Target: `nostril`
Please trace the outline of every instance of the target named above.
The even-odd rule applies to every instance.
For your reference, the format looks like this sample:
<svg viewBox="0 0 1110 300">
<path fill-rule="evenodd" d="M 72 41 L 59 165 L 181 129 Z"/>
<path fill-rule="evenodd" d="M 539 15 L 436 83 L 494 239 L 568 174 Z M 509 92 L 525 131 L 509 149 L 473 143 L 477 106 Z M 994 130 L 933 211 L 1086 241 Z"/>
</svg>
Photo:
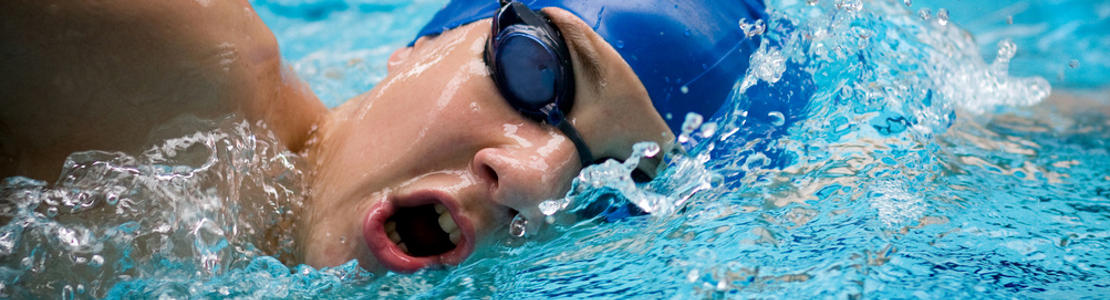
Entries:
<svg viewBox="0 0 1110 300">
<path fill-rule="evenodd" d="M 491 180 L 492 181 L 497 182 L 498 180 L 498 176 L 495 170 L 491 167 L 487 165 L 487 166 L 484 167 L 484 171 L 488 174 L 487 175 Z"/>
<path fill-rule="evenodd" d="M 493 188 L 497 187 L 499 181 L 499 177 L 497 173 L 491 166 L 487 164 L 482 166 L 481 171 L 482 172 L 481 176 L 489 180 Z"/>
</svg>

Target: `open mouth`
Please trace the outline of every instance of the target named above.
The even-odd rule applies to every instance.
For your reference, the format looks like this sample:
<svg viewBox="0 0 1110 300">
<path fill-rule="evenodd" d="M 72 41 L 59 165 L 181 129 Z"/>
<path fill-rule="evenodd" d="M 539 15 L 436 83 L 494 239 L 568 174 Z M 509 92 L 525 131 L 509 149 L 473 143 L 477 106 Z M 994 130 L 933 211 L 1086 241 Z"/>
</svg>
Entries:
<svg viewBox="0 0 1110 300">
<path fill-rule="evenodd" d="M 440 255 L 455 249 L 462 237 L 461 231 L 446 207 L 440 204 L 428 204 L 414 207 L 399 207 L 393 215 L 386 222 L 384 226 L 386 234 L 393 243 L 406 254 L 416 257 L 423 257 Z"/>
<path fill-rule="evenodd" d="M 367 247 L 381 265 L 393 271 L 409 273 L 433 266 L 452 265 L 460 263 L 473 252 L 475 230 L 467 217 L 462 216 L 455 200 L 451 195 L 436 191 L 424 191 L 377 203 L 368 213 L 363 226 L 363 233 Z"/>
</svg>

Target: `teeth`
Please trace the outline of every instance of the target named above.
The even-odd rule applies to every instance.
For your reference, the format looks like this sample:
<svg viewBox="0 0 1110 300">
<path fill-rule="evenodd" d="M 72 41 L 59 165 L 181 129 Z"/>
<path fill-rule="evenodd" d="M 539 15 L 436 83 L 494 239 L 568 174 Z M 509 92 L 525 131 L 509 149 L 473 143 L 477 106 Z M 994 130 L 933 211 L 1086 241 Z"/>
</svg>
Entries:
<svg viewBox="0 0 1110 300">
<path fill-rule="evenodd" d="M 454 231 L 449 234 L 449 238 L 452 243 L 457 245 L 461 239 L 461 232 L 457 231 Z"/>
<path fill-rule="evenodd" d="M 443 213 L 439 215 L 438 222 L 442 229 L 446 233 L 450 233 L 458 229 L 457 225 L 454 221 L 450 214 Z"/>
<path fill-rule="evenodd" d="M 436 211 L 439 215 L 438 219 L 438 223 L 443 231 L 443 232 L 448 233 L 450 241 L 456 245 L 460 242 L 461 238 L 461 233 L 457 225 L 451 215 L 443 205 L 437 204 L 434 206 Z"/>
<path fill-rule="evenodd" d="M 387 231 L 387 234 L 390 240 L 395 243 L 399 243 L 401 242 L 401 238 L 397 232 L 395 231 Z"/>
<path fill-rule="evenodd" d="M 390 221 L 385 224 L 385 231 L 388 232 L 394 232 L 396 228 L 396 224 L 394 221 Z"/>
</svg>

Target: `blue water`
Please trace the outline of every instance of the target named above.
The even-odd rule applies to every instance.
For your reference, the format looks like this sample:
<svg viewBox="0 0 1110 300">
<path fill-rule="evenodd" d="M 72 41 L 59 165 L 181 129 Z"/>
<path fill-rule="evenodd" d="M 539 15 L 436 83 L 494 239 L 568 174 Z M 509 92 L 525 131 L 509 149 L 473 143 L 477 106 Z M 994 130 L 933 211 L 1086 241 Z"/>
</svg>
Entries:
<svg viewBox="0 0 1110 300">
<path fill-rule="evenodd" d="M 301 158 L 276 147 L 264 127 L 230 120 L 180 120 L 168 128 L 195 128 L 197 132 L 169 130 L 141 155 L 95 152 L 75 153 L 57 183 L 8 177 L 0 188 L 0 215 L 9 220 L 0 231 L 0 289 L 1 297 L 260 297 L 521 298 L 573 297 L 580 298 L 1103 298 L 1110 294 L 1110 60 L 1110 2 L 1060 1 L 999 3 L 956 1 L 817 1 L 770 1 L 771 17 L 762 31 L 738 24 L 766 40 L 721 117 L 691 120 L 682 140 L 690 154 L 671 157 L 669 169 L 652 184 L 633 186 L 624 166 L 612 163 L 586 169 L 567 198 L 545 203 L 551 223 L 530 227 L 523 238 L 504 236 L 456 268 L 377 277 L 360 271 L 355 263 L 333 268 L 288 267 L 266 254 L 289 247 L 248 243 L 267 229 L 301 204 Z M 384 63 L 392 49 L 404 45 L 443 2 L 374 0 L 255 0 L 256 10 L 276 33 L 285 58 L 330 107 L 368 89 L 385 75 Z M 752 113 L 762 91 L 789 92 L 794 85 L 778 80 L 789 64 L 813 76 L 812 99 L 804 111 Z M 613 222 L 574 219 L 575 211 L 616 191 L 655 214 Z"/>
</svg>

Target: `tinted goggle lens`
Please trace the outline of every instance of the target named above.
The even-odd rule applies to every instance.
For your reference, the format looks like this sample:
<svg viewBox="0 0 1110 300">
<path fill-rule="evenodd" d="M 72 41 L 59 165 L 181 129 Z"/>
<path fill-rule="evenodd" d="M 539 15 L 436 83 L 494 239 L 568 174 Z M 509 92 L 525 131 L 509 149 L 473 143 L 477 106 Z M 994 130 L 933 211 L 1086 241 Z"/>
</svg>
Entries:
<svg viewBox="0 0 1110 300">
<path fill-rule="evenodd" d="M 556 80 L 560 75 L 559 62 L 556 55 L 535 38 L 524 34 L 510 34 L 499 39 L 499 48 L 496 54 L 496 58 L 499 63 L 496 71 L 501 73 L 505 82 L 504 86 L 516 101 L 519 109 L 535 113 L 545 106 L 549 105 L 556 100 Z"/>
</svg>

